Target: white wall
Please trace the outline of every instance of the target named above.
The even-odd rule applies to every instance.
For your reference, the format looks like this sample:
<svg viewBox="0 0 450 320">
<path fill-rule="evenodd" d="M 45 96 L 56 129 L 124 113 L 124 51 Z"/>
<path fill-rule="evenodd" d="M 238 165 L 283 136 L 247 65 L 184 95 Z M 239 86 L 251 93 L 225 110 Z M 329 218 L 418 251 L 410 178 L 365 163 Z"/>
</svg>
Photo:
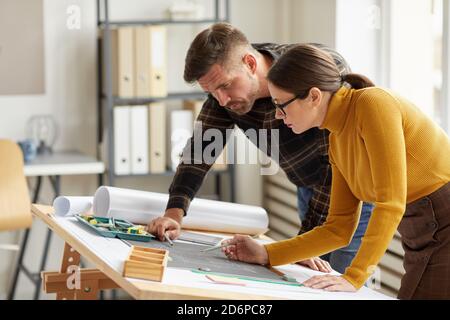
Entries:
<svg viewBox="0 0 450 320">
<path fill-rule="evenodd" d="M 292 42 L 315 42 L 322 43 L 334 48 L 344 56 L 351 66 L 353 71 L 362 73 L 377 81 L 380 77 L 379 71 L 380 57 L 380 30 L 377 19 L 374 15 L 375 9 L 380 7 L 379 0 L 323 0 L 319 1 L 311 0 L 292 0 L 289 18 L 292 28 L 289 35 Z"/>
<path fill-rule="evenodd" d="M 379 65 L 380 61 L 381 37 L 381 8 L 378 0 L 336 0 L 336 14 L 335 45 L 336 50 L 342 54 L 350 65 L 353 72 L 364 74 L 377 83 L 381 77 Z"/>
<path fill-rule="evenodd" d="M 0 137 L 18 140 L 25 138 L 25 128 L 27 120 L 30 116 L 38 114 L 52 114 L 56 119 L 61 130 L 54 149 L 78 149 L 92 155 L 96 153 L 96 13 L 95 0 L 44 0 L 45 65 L 46 91 L 44 95 L 18 96 L 0 96 Z M 249 36 L 250 41 L 281 41 L 278 4 L 276 0 L 256 0 L 236 1 L 232 0 L 231 5 L 231 21 Z M 182 76 L 184 54 L 191 40 L 202 27 L 196 26 L 170 26 L 169 31 L 169 89 L 179 91 L 192 89 L 183 83 Z M 114 0 L 111 3 L 111 18 L 162 18 L 161 12 L 172 2 L 161 0 L 157 1 L 135 0 L 126 1 Z M 238 166 L 236 186 L 237 202 L 261 205 L 261 193 L 262 185 L 258 166 Z M 62 193 L 68 195 L 92 195 L 96 188 L 96 177 L 92 176 L 62 177 Z M 33 270 L 37 270 L 45 235 L 45 226 L 39 222 L 35 222 L 25 262 Z M 119 185 L 125 187 L 166 192 L 171 178 L 157 178 L 121 179 Z M 4 297 L 12 274 L 12 262 L 15 254 L 0 251 L 0 298 Z M 81 10 L 81 30 L 70 30 L 66 27 L 67 11 L 68 5 L 78 5 Z M 58 239 L 54 239 L 50 252 L 47 269 L 59 269 L 63 243 Z M 32 296 L 32 286 L 22 277 L 16 297 L 28 299 Z M 2 232 L 0 236 L 0 243 L 11 243 L 18 242 L 20 234 L 16 232 Z M 54 199 L 46 180 L 39 202 L 49 204 Z M 200 190 L 206 193 L 212 193 L 211 184 Z M 30 179 L 31 186 L 35 183 L 35 179 Z M 250 180 L 252 188 L 247 188 Z M 213 1 L 203 1 L 207 4 Z"/>
<path fill-rule="evenodd" d="M 406 97 L 413 102 L 424 112 L 429 116 L 433 116 L 433 87 L 434 83 L 433 64 L 433 42 L 432 33 L 433 28 L 431 12 L 431 1 L 411 0 L 398 0 L 391 3 L 392 26 L 391 41 L 390 45 L 391 63 L 390 76 L 392 89 Z"/>
<path fill-rule="evenodd" d="M 336 0 L 293 0 L 290 12 L 291 12 L 290 18 L 292 22 L 291 39 L 292 42 L 314 42 L 326 44 L 331 47 L 335 47 L 336 4 Z"/>
</svg>

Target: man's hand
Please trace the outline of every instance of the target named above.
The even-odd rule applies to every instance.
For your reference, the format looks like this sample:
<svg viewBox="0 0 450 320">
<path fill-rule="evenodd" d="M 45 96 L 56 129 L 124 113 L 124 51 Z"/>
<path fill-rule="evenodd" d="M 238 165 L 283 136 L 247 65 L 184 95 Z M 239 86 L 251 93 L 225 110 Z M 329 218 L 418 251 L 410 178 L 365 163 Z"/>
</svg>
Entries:
<svg viewBox="0 0 450 320">
<path fill-rule="evenodd" d="M 307 287 L 318 289 L 323 289 L 326 291 L 339 291 L 352 292 L 356 292 L 357 290 L 353 285 L 341 276 L 326 275 L 322 276 L 315 276 L 302 283 Z"/>
<path fill-rule="evenodd" d="M 313 257 L 315 258 L 312 258 L 301 261 L 296 262 L 296 264 L 300 265 L 305 266 L 313 270 L 329 273 L 332 271 L 330 264 L 326 261 L 318 257 Z"/>
<path fill-rule="evenodd" d="M 166 210 L 164 216 L 156 218 L 149 223 L 147 227 L 148 232 L 154 235 L 161 241 L 165 241 L 164 234 L 167 232 L 168 237 L 173 240 L 179 237 L 180 234 L 181 224 L 184 213 L 182 209 L 175 208 L 171 208 Z"/>
<path fill-rule="evenodd" d="M 268 264 L 268 256 L 267 251 L 264 246 L 249 236 L 241 235 L 235 235 L 232 239 L 226 240 L 222 243 L 227 244 L 227 246 L 222 248 L 222 250 L 229 259 L 241 261 L 249 263 L 259 264 L 264 265 Z"/>
</svg>

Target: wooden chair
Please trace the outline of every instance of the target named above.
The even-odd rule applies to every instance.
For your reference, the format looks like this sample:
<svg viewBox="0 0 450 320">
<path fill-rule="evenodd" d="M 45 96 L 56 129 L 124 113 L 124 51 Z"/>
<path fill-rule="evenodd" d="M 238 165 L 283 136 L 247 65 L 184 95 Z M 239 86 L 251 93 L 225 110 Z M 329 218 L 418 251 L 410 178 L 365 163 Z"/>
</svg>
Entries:
<svg viewBox="0 0 450 320">
<path fill-rule="evenodd" d="M 31 204 L 29 194 L 23 168 L 24 166 L 22 151 L 16 143 L 8 140 L 0 139 L 0 231 L 11 230 L 15 230 L 24 228 L 28 228 L 32 225 Z"/>
</svg>

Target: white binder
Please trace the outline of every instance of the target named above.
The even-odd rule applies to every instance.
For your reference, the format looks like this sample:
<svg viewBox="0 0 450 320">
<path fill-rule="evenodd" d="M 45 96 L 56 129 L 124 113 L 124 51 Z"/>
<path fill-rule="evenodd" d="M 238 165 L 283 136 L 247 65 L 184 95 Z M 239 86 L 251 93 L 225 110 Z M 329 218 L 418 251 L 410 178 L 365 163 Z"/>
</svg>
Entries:
<svg viewBox="0 0 450 320">
<path fill-rule="evenodd" d="M 167 30 L 165 26 L 149 26 L 150 30 L 150 96 L 159 97 L 167 96 L 167 49 Z"/>
<path fill-rule="evenodd" d="M 114 170 L 115 174 L 120 175 L 126 175 L 131 173 L 130 152 L 130 107 L 126 106 L 115 106 L 114 110 Z"/>
<path fill-rule="evenodd" d="M 192 111 L 194 116 L 194 120 L 197 121 L 200 113 L 205 102 L 204 100 L 185 100 L 183 104 L 183 109 Z M 218 171 L 222 171 L 227 169 L 227 145 L 225 145 L 225 146 L 221 153 L 217 158 L 215 162 L 212 167 L 212 170 Z M 223 139 L 225 140 L 226 138 L 224 135 Z"/>
<path fill-rule="evenodd" d="M 130 108 L 130 147 L 131 161 L 131 174 L 147 174 L 149 171 L 148 146 L 149 142 L 148 127 L 148 106 L 134 106 Z"/>
<path fill-rule="evenodd" d="M 170 164 L 172 171 L 176 171 L 176 169 L 180 161 L 182 154 L 184 148 L 188 140 L 192 136 L 193 128 L 193 112 L 186 110 L 176 110 L 171 112 L 170 141 L 171 141 Z"/>
<path fill-rule="evenodd" d="M 149 133 L 150 138 L 149 151 L 149 157 L 150 167 L 149 169 L 151 173 L 162 173 L 166 171 L 166 107 L 164 103 L 159 102 L 157 103 L 153 103 L 149 105 Z"/>
</svg>

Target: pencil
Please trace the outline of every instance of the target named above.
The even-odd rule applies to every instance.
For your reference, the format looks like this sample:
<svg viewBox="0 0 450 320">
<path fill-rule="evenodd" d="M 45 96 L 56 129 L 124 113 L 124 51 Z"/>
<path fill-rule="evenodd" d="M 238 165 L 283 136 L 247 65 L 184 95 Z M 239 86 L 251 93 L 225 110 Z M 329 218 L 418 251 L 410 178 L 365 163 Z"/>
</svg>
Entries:
<svg viewBox="0 0 450 320">
<path fill-rule="evenodd" d="M 213 250 L 222 248 L 228 246 L 228 244 L 220 243 L 212 247 L 206 249 L 200 250 L 203 252 L 208 252 Z M 250 238 L 255 239 L 259 237 L 259 235 L 255 235 Z"/>
<path fill-rule="evenodd" d="M 203 249 L 200 251 L 204 252 L 208 252 L 213 250 L 222 248 L 228 246 L 227 244 L 218 244 L 214 246 L 206 249 Z"/>
<path fill-rule="evenodd" d="M 167 242 L 168 241 L 171 247 L 172 245 L 173 247 L 173 242 L 168 235 L 166 231 L 164 234 L 164 236 Z"/>
</svg>

